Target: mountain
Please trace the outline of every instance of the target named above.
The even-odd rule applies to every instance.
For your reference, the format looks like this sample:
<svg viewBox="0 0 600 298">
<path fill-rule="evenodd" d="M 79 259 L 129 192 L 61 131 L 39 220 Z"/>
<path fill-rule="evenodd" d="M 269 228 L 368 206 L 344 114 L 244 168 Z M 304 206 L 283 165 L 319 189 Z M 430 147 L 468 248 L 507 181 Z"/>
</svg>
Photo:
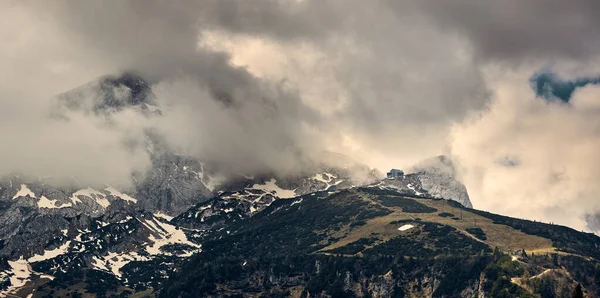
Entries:
<svg viewBox="0 0 600 298">
<path fill-rule="evenodd" d="M 579 283 L 590 298 L 600 294 L 600 237 L 564 227 L 506 217 L 468 208 L 457 202 L 411 195 L 392 188 L 373 185 L 330 192 L 318 192 L 286 200 L 277 200 L 261 212 L 245 220 L 241 220 L 204 238 L 203 251 L 184 263 L 174 277 L 170 277 L 157 295 L 161 297 L 442 297 L 556 297 L 568 297 Z"/>
<path fill-rule="evenodd" d="M 378 172 L 341 154 L 324 151 L 319 158 L 325 162 L 302 158 L 303 168 L 300 172 L 285 175 L 268 172 L 260 173 L 232 173 L 224 174 L 218 166 L 207 160 L 181 154 L 166 141 L 165 137 L 152 127 L 144 127 L 142 133 L 145 137 L 144 149 L 148 153 L 151 163 L 150 169 L 144 173 L 132 173 L 134 189 L 118 189 L 123 193 L 128 193 L 137 199 L 136 205 L 147 211 L 159 211 L 174 217 L 199 202 L 204 201 L 223 191 L 236 191 L 241 188 L 249 188 L 256 184 L 263 184 L 270 180 L 275 180 L 278 187 L 292 191 L 295 196 L 336 186 L 345 187 L 370 183 L 381 177 Z M 110 124 L 112 115 L 128 109 L 148 118 L 161 117 L 163 113 L 151 88 L 151 84 L 139 75 L 129 72 L 116 76 L 108 76 L 61 94 L 57 98 L 57 104 L 51 115 L 60 119 L 68 119 L 70 113 L 77 112 L 104 118 Z"/>
<path fill-rule="evenodd" d="M 142 198 L 137 203 L 143 208 L 150 211 L 158 210 L 170 214 L 178 214 L 197 202 L 211 197 L 214 182 L 211 176 L 216 173 L 211 172 L 204 163 L 196 158 L 179 154 L 175 148 L 171 148 L 161 135 L 152 127 L 143 127 L 141 132 L 145 137 L 145 144 L 141 144 L 150 158 L 151 166 L 146 173 L 132 173 L 134 188 L 119 191 L 131 193 L 135 198 Z M 127 72 L 117 76 L 108 76 L 56 96 L 57 103 L 51 115 L 60 119 L 68 119 L 71 113 L 81 113 L 103 118 L 109 129 L 113 116 L 122 111 L 129 110 L 143 117 L 160 117 L 162 112 L 151 89 L 150 83 L 137 74 Z"/>
<path fill-rule="evenodd" d="M 81 215 L 35 215 L 23 225 L 22 231 L 38 231 L 50 241 L 22 257 L 5 257 L 0 260 L 4 292 L 25 297 L 35 289 L 33 297 L 60 296 L 77 293 L 101 296 L 125 296 L 136 293 L 165 297 L 246 296 L 408 297 L 413 296 L 449 297 L 534 297 L 542 293 L 551 293 L 550 297 L 565 297 L 580 283 L 589 298 L 600 294 L 600 238 L 565 227 L 511 218 L 469 208 L 455 201 L 440 199 L 418 191 L 380 185 L 384 180 L 367 186 L 316 192 L 290 198 L 278 198 L 280 189 L 267 189 L 272 183 L 221 195 L 191 208 L 177 217 L 126 208 L 111 208 L 100 217 Z"/>
<path fill-rule="evenodd" d="M 56 184 L 51 180 L 18 174 L 0 177 L 0 296 L 19 297 L 158 297 L 258 297 L 262 296 L 325 297 L 419 297 L 533 297 L 568 296 L 578 283 L 589 297 L 599 295 L 599 238 L 564 227 L 515 219 L 473 209 L 466 188 L 458 180 L 451 159 L 441 156 L 424 161 L 392 179 L 385 179 L 378 171 L 338 153 L 324 152 L 319 158 L 309 159 L 298 153 L 304 167 L 294 173 L 263 172 L 257 173 L 223 173 L 217 164 L 178 152 L 152 127 L 142 127 L 143 141 L 131 145 L 142 146 L 151 161 L 145 173 L 132 173 L 132 187 L 122 189 L 109 185 L 83 185 L 77 182 Z M 150 83 L 133 72 L 116 76 L 109 76 L 59 95 L 51 115 L 57 121 L 68 121 L 73 112 L 105 120 L 108 129 L 119 112 L 132 112 L 143 117 L 163 117 L 163 112 Z"/>
<path fill-rule="evenodd" d="M 473 207 L 468 194 L 466 187 L 457 179 L 454 166 L 450 158 L 446 156 L 437 156 L 420 162 L 408 169 L 407 174 L 400 170 L 396 170 L 396 175 L 382 181 L 377 184 L 379 186 L 391 187 L 413 195 L 423 195 L 434 198 L 441 198 L 458 202 L 464 206 L 471 208 Z"/>
<path fill-rule="evenodd" d="M 148 115 L 161 114 L 161 112 L 156 105 L 156 97 L 152 91 L 150 83 L 140 76 L 131 72 L 126 72 L 116 76 L 107 76 L 102 78 L 58 95 L 55 109 L 51 112 L 55 116 L 64 117 L 65 111 L 81 111 L 87 113 L 104 114 L 108 114 L 125 109 L 136 109 Z"/>
<path fill-rule="evenodd" d="M 218 166 L 194 157 L 183 155 L 169 145 L 153 127 L 145 127 L 142 132 L 146 141 L 142 145 L 150 157 L 151 167 L 144 173 L 132 173 L 133 187 L 121 189 L 108 185 L 83 186 L 74 179 L 71 184 L 63 182 L 59 185 L 48 179 L 26 176 L 18 173 L 0 178 L 0 263 L 0 278 L 4 294 L 12 293 L 50 279 L 71 267 L 92 268 L 110 275 L 118 280 L 123 280 L 120 269 L 126 264 L 138 262 L 153 266 L 163 266 L 169 270 L 174 269 L 179 261 L 199 249 L 200 244 L 193 239 L 203 236 L 204 232 L 192 229 L 187 230 L 167 223 L 171 218 L 211 199 L 230 199 L 227 194 L 240 194 L 234 202 L 238 208 L 243 208 L 249 192 L 262 195 L 262 199 L 252 202 L 247 211 L 249 216 L 263 209 L 276 199 L 291 197 L 315 191 L 364 184 L 375 180 L 379 175 L 368 167 L 337 154 L 327 153 L 332 162 L 309 164 L 303 172 L 290 175 L 278 175 L 271 173 L 257 173 L 252 176 L 234 175 L 224 178 L 219 172 Z M 75 113 L 82 113 L 90 117 L 98 117 L 111 128 L 113 117 L 123 111 L 133 112 L 144 117 L 162 117 L 162 112 L 152 91 L 150 83 L 134 73 L 125 73 L 118 76 L 108 76 L 61 94 L 55 98 L 56 104 L 49 115 L 57 121 L 67 121 Z M 159 287 L 151 278 L 147 280 L 135 280 L 134 285 Z M 127 282 L 135 278 L 124 277 Z M 42 268 L 43 275 L 36 268 Z"/>
</svg>

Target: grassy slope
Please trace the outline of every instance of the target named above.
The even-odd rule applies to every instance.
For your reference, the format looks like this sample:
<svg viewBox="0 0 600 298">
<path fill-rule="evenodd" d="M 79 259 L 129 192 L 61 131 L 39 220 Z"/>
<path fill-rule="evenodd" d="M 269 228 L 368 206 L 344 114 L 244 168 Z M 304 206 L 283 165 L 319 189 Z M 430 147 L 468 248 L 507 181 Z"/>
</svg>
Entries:
<svg viewBox="0 0 600 298">
<path fill-rule="evenodd" d="M 386 241 L 393 237 L 402 235 L 411 231 L 397 231 L 404 223 L 394 224 L 389 224 L 395 221 L 419 219 L 426 222 L 434 222 L 453 227 L 464 234 L 493 248 L 498 247 L 504 250 L 510 249 L 515 250 L 525 249 L 526 251 L 547 252 L 556 252 L 551 240 L 537 236 L 524 233 L 507 225 L 496 224 L 490 219 L 466 210 L 462 210 L 462 220 L 438 215 L 443 212 L 451 213 L 460 218 L 461 211 L 444 200 L 437 200 L 421 198 L 411 198 L 422 204 L 438 210 L 437 212 L 421 213 L 408 213 L 402 212 L 402 207 L 386 207 L 394 212 L 388 215 L 367 220 L 365 225 L 352 229 L 348 226 L 331 234 L 331 236 L 342 239 L 322 249 L 322 251 L 334 249 L 356 241 L 362 238 L 369 238 L 376 235 L 379 240 Z M 474 227 L 480 227 L 485 233 L 488 240 L 482 241 L 472 236 L 465 230 Z M 359 193 L 362 200 L 381 205 L 374 194 Z"/>
</svg>

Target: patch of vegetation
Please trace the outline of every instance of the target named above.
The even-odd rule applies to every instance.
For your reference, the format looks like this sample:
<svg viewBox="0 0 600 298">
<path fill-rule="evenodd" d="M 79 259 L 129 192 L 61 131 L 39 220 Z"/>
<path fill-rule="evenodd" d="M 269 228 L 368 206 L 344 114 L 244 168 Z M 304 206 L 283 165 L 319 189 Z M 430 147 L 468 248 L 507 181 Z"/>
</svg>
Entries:
<svg viewBox="0 0 600 298">
<path fill-rule="evenodd" d="M 487 240 L 486 234 L 485 233 L 481 228 L 477 227 L 472 227 L 474 228 L 467 228 L 466 231 L 470 234 L 481 240 Z"/>
<path fill-rule="evenodd" d="M 478 279 L 480 274 L 490 262 L 491 258 L 490 256 L 484 256 L 484 257 L 464 259 L 459 258 L 460 262 L 448 262 L 448 266 L 452 266 L 450 270 L 451 274 L 446 275 L 436 289 L 432 296 L 435 297 L 459 297 L 464 296 L 460 291 L 470 285 Z"/>
<path fill-rule="evenodd" d="M 357 227 L 363 226 L 367 224 L 367 222 L 363 220 L 358 220 L 353 222 L 349 225 L 350 229 L 356 228 Z"/>
<path fill-rule="evenodd" d="M 369 249 L 363 252 L 364 255 L 392 256 L 396 256 L 398 255 L 402 256 L 423 257 L 430 257 L 435 256 L 435 252 L 432 249 L 425 247 L 425 243 L 408 238 L 407 237 L 397 236 L 383 243 Z"/>
<path fill-rule="evenodd" d="M 494 253 L 494 261 L 485 268 L 484 273 L 486 278 L 483 285 L 484 290 L 488 293 L 490 297 L 528 297 L 532 298 L 536 297 L 517 285 L 511 282 L 511 277 L 520 277 L 524 272 L 523 266 L 519 263 L 511 260 L 510 256 L 501 254 L 497 249 Z"/>
<path fill-rule="evenodd" d="M 153 298 L 155 297 L 153 289 L 149 289 L 130 295 L 129 298 Z"/>
<path fill-rule="evenodd" d="M 495 224 L 499 224 L 506 225 L 530 235 L 535 235 L 552 240 L 553 246 L 563 251 L 567 252 L 595 258 L 596 260 L 600 260 L 600 238 L 592 233 L 579 232 L 571 228 L 561 226 L 508 217 L 474 209 L 467 208 L 456 202 L 450 201 L 448 203 L 454 206 L 493 220 Z"/>
<path fill-rule="evenodd" d="M 364 193 L 380 196 L 400 196 L 404 194 L 402 193 L 397 190 L 386 188 L 382 189 L 374 187 L 359 187 L 358 190 Z"/>
<path fill-rule="evenodd" d="M 184 254 L 188 252 L 196 250 L 196 248 L 186 244 L 176 243 L 174 244 L 169 244 L 165 245 L 160 248 L 161 252 L 166 253 L 168 253 L 176 255 Z"/>
<path fill-rule="evenodd" d="M 125 265 L 121 270 L 123 278 L 127 280 L 131 284 L 136 286 L 132 287 L 137 291 L 142 291 L 151 288 L 160 288 L 170 275 L 171 277 L 174 273 L 172 267 L 168 265 L 169 263 L 181 264 L 181 260 L 175 257 L 164 256 L 160 256 L 148 261 L 133 261 Z"/>
<path fill-rule="evenodd" d="M 86 297 L 90 296 L 97 297 L 127 297 L 134 292 L 124 287 L 118 279 L 113 275 L 102 271 L 78 268 L 64 273 L 57 274 L 54 279 L 36 289 L 36 295 L 43 297 Z"/>
<path fill-rule="evenodd" d="M 439 213 L 438 216 L 443 217 L 454 217 L 455 215 L 451 213 L 445 212 L 441 212 L 443 213 Z"/>
<path fill-rule="evenodd" d="M 399 197 L 385 196 L 380 196 L 375 199 L 384 206 L 389 207 L 402 207 L 402 212 L 409 213 L 431 213 L 439 211 L 424 204 L 420 203 L 413 199 Z"/>
<path fill-rule="evenodd" d="M 428 222 L 421 223 L 423 233 L 419 233 L 409 236 L 398 236 L 367 250 L 363 251 L 363 255 L 395 255 L 419 257 L 434 257 L 440 255 L 476 255 L 481 253 L 488 254 L 492 252 L 488 246 L 472 239 L 460 233 L 454 228 L 449 226 Z"/>
<path fill-rule="evenodd" d="M 573 255 L 560 255 L 556 254 L 548 255 L 528 254 L 522 260 L 530 264 L 535 268 L 527 268 L 529 276 L 532 276 L 541 273 L 543 270 L 534 270 L 538 267 L 544 268 L 559 269 L 563 268 L 567 270 L 572 278 L 576 281 L 580 283 L 587 292 L 588 297 L 600 297 L 600 262 L 591 262 L 585 258 Z M 538 282 L 537 286 L 541 289 L 547 285 Z"/>
<path fill-rule="evenodd" d="M 456 230 L 455 228 L 448 226 L 436 223 L 427 222 L 423 224 L 423 231 L 429 233 L 429 236 L 434 237 L 441 237 L 446 236 L 450 233 Z"/>
<path fill-rule="evenodd" d="M 379 239 L 376 238 L 362 238 L 354 242 L 348 244 L 344 246 L 333 249 L 327 251 L 325 252 L 332 253 L 341 254 L 352 255 L 356 254 L 364 250 L 366 246 L 370 245 L 374 243 Z"/>
<path fill-rule="evenodd" d="M 389 223 L 390 225 L 405 224 L 411 223 L 415 221 L 416 220 L 408 219 L 402 219 L 404 220 L 399 220 L 393 221 Z"/>
<path fill-rule="evenodd" d="M 228 230 L 232 231 L 231 236 L 225 233 L 213 235 L 213 240 L 208 239 L 203 245 L 203 256 L 212 255 L 216 257 L 225 253 L 235 255 L 236 253 L 243 254 L 249 257 L 263 255 L 283 255 L 312 253 L 336 241 L 328 236 L 333 231 L 347 227 L 349 222 L 361 224 L 372 218 L 388 215 L 393 211 L 359 198 L 355 193 L 348 191 L 341 191 L 324 200 L 308 196 L 303 196 L 302 208 L 282 208 L 287 204 L 284 200 L 276 201 L 264 210 L 246 221 L 231 226 Z M 249 251 L 247 247 L 253 247 Z"/>
</svg>

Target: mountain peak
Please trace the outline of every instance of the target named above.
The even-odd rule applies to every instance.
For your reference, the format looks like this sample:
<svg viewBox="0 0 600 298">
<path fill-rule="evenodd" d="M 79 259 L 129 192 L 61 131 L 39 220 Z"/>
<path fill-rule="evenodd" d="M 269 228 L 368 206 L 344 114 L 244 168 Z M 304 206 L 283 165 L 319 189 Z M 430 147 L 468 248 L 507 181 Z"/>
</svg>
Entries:
<svg viewBox="0 0 600 298">
<path fill-rule="evenodd" d="M 144 103 L 150 103 L 152 100 L 152 92 L 149 83 L 139 75 L 133 72 L 125 72 L 117 76 L 110 76 L 106 77 L 101 80 L 101 85 L 104 90 L 108 92 L 115 88 L 125 88 L 129 90 L 129 94 L 121 100 L 113 97 L 105 97 L 104 100 L 105 104 L 111 106 L 136 105 Z"/>
<path fill-rule="evenodd" d="M 66 109 L 72 111 L 81 111 L 85 113 L 104 114 L 129 108 L 134 108 L 139 109 L 146 114 L 161 113 L 154 104 L 155 98 L 149 82 L 139 75 L 133 72 L 125 72 L 118 75 L 105 76 L 76 88 L 58 95 L 58 104 L 59 110 Z M 57 112 L 61 116 L 64 112 Z"/>
<path fill-rule="evenodd" d="M 411 180 L 417 180 L 420 187 L 432 196 L 456 201 L 467 207 L 473 207 L 466 188 L 456 177 L 456 171 L 451 158 L 444 155 L 439 155 L 419 162 L 407 170 L 406 177 L 411 177 Z"/>
</svg>

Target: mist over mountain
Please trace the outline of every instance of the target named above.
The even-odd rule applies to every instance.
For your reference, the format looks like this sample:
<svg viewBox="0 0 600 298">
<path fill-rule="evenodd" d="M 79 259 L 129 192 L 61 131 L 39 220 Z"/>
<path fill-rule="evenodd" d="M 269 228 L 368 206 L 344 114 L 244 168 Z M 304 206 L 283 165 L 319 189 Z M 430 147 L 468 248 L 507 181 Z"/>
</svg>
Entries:
<svg viewBox="0 0 600 298">
<path fill-rule="evenodd" d="M 0 166 L 0 295 L 41 297 L 89 294 L 93 296 L 161 295 L 216 296 L 440 296 L 570 297 L 573 292 L 599 297 L 597 250 L 600 230 L 600 85 L 599 3 L 594 0 L 571 2 L 547 0 L 484 2 L 413 0 L 195 0 L 57 1 L 9 1 L 0 3 Z"/>
<path fill-rule="evenodd" d="M 12 3 L 3 5 L 3 28 L 19 28 L 19 32 L 6 30 L 1 33 L 7 43 L 1 53 L 4 72 L 0 87 L 3 142 L 0 173 L 23 172 L 67 182 L 76 177 L 85 184 L 131 185 L 130 172 L 145 172 L 152 164 L 142 145 L 145 127 L 153 127 L 179 152 L 216 161 L 225 172 L 298 172 L 298 159 L 319 160 L 322 151 L 339 152 L 383 172 L 393 167 L 406 169 L 419 160 L 443 154 L 451 157 L 476 206 L 518 216 L 560 222 L 585 230 L 585 215 L 599 207 L 596 201 L 598 172 L 587 165 L 596 164 L 597 124 L 584 122 L 597 113 L 597 88 L 579 78 L 598 78 L 596 34 L 598 30 L 593 1 L 572 6 L 556 2 L 540 11 L 538 1 L 523 6 L 516 1 L 473 7 L 459 3 L 438 5 L 428 1 L 413 1 L 365 3 L 358 1 L 282 1 L 260 0 L 252 4 L 236 1 L 177 1 L 177 5 L 154 0 L 140 3 L 134 0 L 109 5 L 64 1 L 52 3 Z M 145 117 L 126 109 L 116 108 L 107 119 L 98 105 L 94 112 L 66 109 L 68 122 L 46 117 L 55 107 L 52 97 L 107 76 L 118 77 L 126 71 L 144 78 L 163 117 Z M 567 106 L 536 99 L 544 90 L 531 89 L 531 78 L 537 73 L 551 73 L 555 79 L 544 85 L 559 91 L 576 83 Z M 518 195 L 535 198 L 537 207 L 521 207 L 522 197 L 505 205 L 503 189 L 524 188 Z M 507 168 L 497 162 L 508 159 L 519 162 Z M 543 177 L 533 183 L 517 185 L 531 176 Z M 506 183 L 513 185 L 496 190 L 496 186 Z M 566 201 L 572 210 L 563 211 Z M 530 16 L 538 13 L 542 16 L 533 20 Z"/>
</svg>

